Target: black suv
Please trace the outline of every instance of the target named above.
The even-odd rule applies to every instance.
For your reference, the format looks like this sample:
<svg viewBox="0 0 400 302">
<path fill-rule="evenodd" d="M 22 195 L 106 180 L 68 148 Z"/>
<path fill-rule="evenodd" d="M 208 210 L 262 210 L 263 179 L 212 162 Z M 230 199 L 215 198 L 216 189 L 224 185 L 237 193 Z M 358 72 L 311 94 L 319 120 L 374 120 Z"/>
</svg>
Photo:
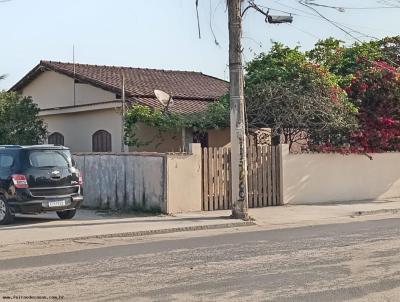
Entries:
<svg viewBox="0 0 400 302">
<path fill-rule="evenodd" d="M 82 192 L 82 177 L 79 171 L 74 166 L 70 151 L 68 148 L 61 146 L 47 145 L 29 146 L 7 145 L 0 146 L 0 224 L 12 223 L 15 213 L 30 214 L 34 214 L 51 211 L 56 211 L 57 215 L 62 219 L 72 219 L 83 201 Z"/>
</svg>

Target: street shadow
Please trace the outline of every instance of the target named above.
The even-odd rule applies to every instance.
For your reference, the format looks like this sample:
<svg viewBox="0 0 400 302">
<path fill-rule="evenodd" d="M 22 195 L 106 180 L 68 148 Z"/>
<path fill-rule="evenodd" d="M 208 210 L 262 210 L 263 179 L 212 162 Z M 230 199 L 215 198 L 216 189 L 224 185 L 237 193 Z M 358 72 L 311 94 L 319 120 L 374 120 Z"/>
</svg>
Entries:
<svg viewBox="0 0 400 302">
<path fill-rule="evenodd" d="M 98 221 L 91 223 L 79 223 L 79 221 L 89 221 L 94 219 L 78 218 L 77 223 L 71 223 L 71 221 L 67 224 L 45 224 L 43 223 L 51 222 L 59 220 L 58 218 L 54 218 L 32 217 L 33 216 L 26 217 L 22 216 L 18 216 L 13 224 L 9 225 L 0 226 L 0 231 L 14 230 L 17 229 L 19 230 L 35 228 L 44 229 L 49 229 L 71 227 L 87 226 L 85 227 L 104 225 L 127 224 L 150 223 L 181 222 L 209 221 L 225 219 L 231 219 L 230 216 L 208 217 L 199 217 L 177 218 L 153 219 L 148 219 L 128 220 L 126 219 L 130 217 L 122 218 L 118 218 L 118 221 L 102 221 Z M 104 219 L 103 217 L 98 219 Z"/>
<path fill-rule="evenodd" d="M 22 226 L 26 225 L 35 226 L 39 224 L 41 224 L 59 220 L 59 219 L 55 217 L 53 218 L 36 216 L 38 217 L 30 216 L 21 216 L 17 215 L 14 219 L 14 223 L 7 225 L 0 225 L 0 230 L 10 228 Z"/>
</svg>

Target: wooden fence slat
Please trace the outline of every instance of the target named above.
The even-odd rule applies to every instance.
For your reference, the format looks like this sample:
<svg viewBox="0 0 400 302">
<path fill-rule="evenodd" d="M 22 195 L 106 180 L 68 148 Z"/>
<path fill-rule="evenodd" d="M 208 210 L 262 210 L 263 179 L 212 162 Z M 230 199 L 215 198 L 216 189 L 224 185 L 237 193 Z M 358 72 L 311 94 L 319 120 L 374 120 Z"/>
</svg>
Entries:
<svg viewBox="0 0 400 302">
<path fill-rule="evenodd" d="M 220 197 L 221 199 L 220 192 L 220 172 L 221 174 L 220 167 L 220 159 L 219 154 L 220 156 L 219 148 L 215 148 L 215 160 L 216 158 L 215 167 L 215 178 L 216 176 L 215 183 L 216 198 L 215 201 L 215 207 L 220 210 Z"/>
<path fill-rule="evenodd" d="M 228 200 L 228 172 L 229 174 L 228 167 L 228 153 L 227 155 L 228 150 L 225 148 L 222 149 L 223 157 L 223 174 L 223 192 L 224 196 L 223 201 L 223 209 L 229 209 Z"/>
<path fill-rule="evenodd" d="M 249 139 L 249 145 L 247 154 L 248 162 L 248 197 L 249 207 L 252 208 L 253 208 L 254 203 L 253 200 L 254 195 L 253 194 L 253 174 L 252 155 L 252 149 L 253 143 L 251 139 Z"/>
<path fill-rule="evenodd" d="M 221 148 L 220 147 L 218 152 L 219 162 L 218 168 L 219 172 L 219 209 L 224 209 L 224 192 L 223 188 L 224 184 L 223 167 L 223 149 Z"/>
<path fill-rule="evenodd" d="M 213 201 L 214 199 L 214 192 L 213 181 L 214 183 L 213 176 L 213 155 L 212 148 L 209 148 L 208 151 L 209 151 L 209 155 L 208 159 L 209 163 L 209 169 L 208 167 L 209 173 L 208 181 L 209 183 L 209 199 L 208 201 L 210 210 L 215 210 Z"/>
<path fill-rule="evenodd" d="M 257 160 L 258 158 L 257 165 L 257 169 L 258 187 L 258 198 L 257 207 L 262 207 L 263 205 L 263 196 L 262 192 L 263 190 L 262 171 L 262 147 L 263 146 L 259 145 L 257 147 Z"/>
<path fill-rule="evenodd" d="M 249 208 L 282 205 L 282 179 L 280 146 L 256 145 L 253 138 L 249 138 L 246 142 L 247 146 L 248 175 L 247 177 L 249 192 L 248 190 Z M 202 210 L 209 211 L 220 209 L 231 209 L 232 205 L 232 193 L 231 189 L 232 177 L 231 173 L 232 169 L 231 164 L 231 148 L 210 148 L 202 149 Z"/>
<path fill-rule="evenodd" d="M 252 156 L 253 164 L 253 168 L 252 166 L 253 172 L 253 208 L 255 208 L 257 207 L 258 199 L 258 182 L 257 163 L 257 147 L 255 144 L 254 139 L 253 141 Z"/>
<path fill-rule="evenodd" d="M 203 163 L 203 180 L 202 178 L 203 186 L 203 205 L 202 207 L 204 211 L 209 211 L 208 201 L 209 197 L 208 186 L 208 150 L 207 148 L 203 148 L 203 159 L 202 157 Z"/>
<path fill-rule="evenodd" d="M 275 206 L 276 206 L 276 173 L 275 175 L 276 167 L 276 157 L 275 146 L 272 146 L 272 152 L 271 156 L 272 160 L 272 205 Z"/>
<path fill-rule="evenodd" d="M 218 148 L 213 148 L 214 160 L 214 201 L 214 209 L 218 210 L 219 194 L 219 184 L 218 157 Z"/>
<path fill-rule="evenodd" d="M 223 148 L 220 148 L 219 151 L 219 161 L 220 179 L 220 186 L 219 193 L 220 191 L 219 207 L 220 209 L 224 209 L 224 200 L 225 196 L 224 185 L 224 175 L 225 171 L 224 166 L 224 159 Z"/>
<path fill-rule="evenodd" d="M 284 205 L 284 197 L 283 190 L 284 192 L 283 183 L 283 147 L 281 144 L 279 147 L 279 184 L 280 200 L 279 205 Z"/>
<path fill-rule="evenodd" d="M 268 206 L 272 206 L 272 175 L 271 171 L 272 167 L 272 160 L 271 158 L 272 148 L 273 147 L 269 146 L 266 148 L 268 149 L 267 162 L 267 184 L 268 202 Z"/>
<path fill-rule="evenodd" d="M 214 210 L 218 210 L 218 205 L 217 180 L 217 166 L 218 162 L 217 155 L 217 148 L 212 148 L 213 150 L 213 187 L 214 185 L 213 190 L 214 195 L 213 202 L 213 206 Z"/>
<path fill-rule="evenodd" d="M 267 178 L 268 173 L 267 158 L 267 146 L 262 146 L 262 173 L 263 193 L 263 202 L 262 206 L 265 207 L 268 205 L 268 191 L 267 193 L 268 187 Z"/>
<path fill-rule="evenodd" d="M 281 145 L 277 145 L 279 146 L 276 146 L 276 169 L 275 173 L 277 178 L 277 189 L 276 187 L 277 195 L 277 206 L 282 205 L 282 200 L 283 196 L 282 195 L 283 193 L 281 189 L 281 175 L 282 171 L 281 162 Z"/>
<path fill-rule="evenodd" d="M 278 205 L 279 197 L 279 189 L 278 191 L 279 178 L 277 174 L 278 168 L 277 153 L 277 146 L 274 146 L 274 152 L 275 164 L 275 168 L 273 172 L 275 176 L 275 188 L 274 186 L 275 194 L 275 204 L 273 205 L 277 206 Z"/>
<path fill-rule="evenodd" d="M 228 208 L 231 209 L 232 207 L 232 190 L 231 185 L 232 181 L 231 162 L 231 148 L 227 149 L 227 192 L 228 204 Z"/>
<path fill-rule="evenodd" d="M 222 201 L 221 199 L 222 205 L 222 209 L 226 209 L 226 187 L 225 189 L 226 183 L 226 176 L 225 178 L 226 170 L 226 165 L 225 160 L 226 162 L 225 155 L 225 149 L 223 148 L 221 148 L 221 173 L 222 171 L 221 180 L 222 184 L 221 187 Z"/>
<path fill-rule="evenodd" d="M 246 156 L 247 162 L 247 173 L 248 191 L 248 200 L 249 206 L 250 208 L 251 200 L 251 188 L 250 190 L 251 185 L 250 178 L 251 172 L 251 168 L 250 151 L 249 153 L 250 145 L 250 141 L 249 137 L 247 137 L 246 144 L 247 152 Z"/>
<path fill-rule="evenodd" d="M 220 148 L 219 151 L 219 156 L 220 160 L 219 162 L 220 180 L 220 187 L 219 192 L 220 196 L 219 203 L 219 207 L 220 209 L 224 209 L 224 200 L 225 196 L 224 183 L 225 182 L 224 175 L 225 171 L 224 164 L 224 152 L 223 148 Z"/>
</svg>

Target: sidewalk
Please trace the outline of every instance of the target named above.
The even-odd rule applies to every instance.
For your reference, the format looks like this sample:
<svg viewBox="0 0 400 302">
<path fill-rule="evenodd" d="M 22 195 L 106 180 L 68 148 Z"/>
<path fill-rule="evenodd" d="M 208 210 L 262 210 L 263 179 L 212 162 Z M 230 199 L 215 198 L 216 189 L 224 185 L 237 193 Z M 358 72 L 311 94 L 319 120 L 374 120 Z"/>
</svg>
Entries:
<svg viewBox="0 0 400 302">
<path fill-rule="evenodd" d="M 255 220 L 258 225 L 272 229 L 290 227 L 345 222 L 351 222 L 359 220 L 372 219 L 379 219 L 379 216 L 391 214 L 400 215 L 400 198 L 395 199 L 390 199 L 370 201 L 364 201 L 340 203 L 334 203 L 315 205 L 287 205 L 280 207 L 275 207 L 254 209 L 250 209 L 250 214 Z"/>
<path fill-rule="evenodd" d="M 246 222 L 229 218 L 230 211 L 223 211 L 227 213 L 218 212 L 181 214 L 174 216 L 163 215 L 134 217 L 128 215 L 122 216 L 102 216 L 91 210 L 80 209 L 75 218 L 71 220 L 59 220 L 55 213 L 50 213 L 34 216 L 30 216 L 18 215 L 14 224 L 10 225 L 0 226 L 0 246 L 12 244 L 32 242 L 38 242 L 68 239 L 104 238 L 117 237 L 127 237 L 156 234 L 172 233 L 173 232 L 236 227 L 254 225 L 254 222 Z"/>
<path fill-rule="evenodd" d="M 230 210 L 181 214 L 170 216 L 162 215 L 141 217 L 123 216 L 119 217 L 111 216 L 101 216 L 90 210 L 80 210 L 73 220 L 65 221 L 59 220 L 54 213 L 35 216 L 18 216 L 14 225 L 0 226 L 0 246 L 20 243 L 69 239 L 103 238 L 118 237 L 129 237 L 145 235 L 170 233 L 174 232 L 224 228 L 256 225 L 264 229 L 276 229 L 335 223 L 344 223 L 370 219 L 379 219 L 384 214 L 390 214 L 400 218 L 400 199 L 374 201 L 313 205 L 289 205 L 278 207 L 257 208 L 249 210 L 250 215 L 255 221 L 246 222 L 229 218 Z"/>
</svg>

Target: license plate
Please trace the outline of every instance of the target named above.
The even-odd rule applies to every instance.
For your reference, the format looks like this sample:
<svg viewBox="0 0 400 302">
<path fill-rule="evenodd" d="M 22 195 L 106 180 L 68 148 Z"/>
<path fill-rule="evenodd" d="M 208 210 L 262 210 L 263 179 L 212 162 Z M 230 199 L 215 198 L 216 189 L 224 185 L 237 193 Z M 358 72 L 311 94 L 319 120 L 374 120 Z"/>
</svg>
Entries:
<svg viewBox="0 0 400 302">
<path fill-rule="evenodd" d="M 58 200 L 54 201 L 49 201 L 48 204 L 49 207 L 61 207 L 66 206 L 66 201 L 64 200 Z"/>
</svg>

